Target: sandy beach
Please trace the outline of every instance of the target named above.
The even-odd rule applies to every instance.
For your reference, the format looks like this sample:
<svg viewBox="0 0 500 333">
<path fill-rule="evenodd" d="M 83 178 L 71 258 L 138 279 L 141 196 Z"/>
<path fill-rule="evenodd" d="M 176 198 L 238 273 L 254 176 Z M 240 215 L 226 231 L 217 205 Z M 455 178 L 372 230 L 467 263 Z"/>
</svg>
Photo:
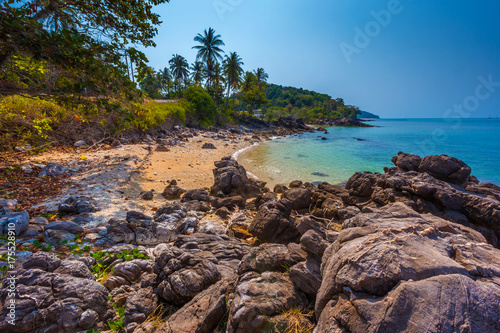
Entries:
<svg viewBox="0 0 500 333">
<path fill-rule="evenodd" d="M 127 211 L 134 210 L 149 213 L 163 205 L 166 201 L 161 195 L 168 182 L 175 179 L 180 187 L 187 190 L 192 189 L 207 188 L 213 186 L 213 176 L 214 162 L 225 156 L 231 156 L 236 152 L 253 144 L 249 135 L 241 134 L 221 139 L 214 138 L 213 133 L 205 132 L 200 135 L 173 147 L 169 147 L 169 151 L 155 151 L 155 145 L 139 144 L 127 145 L 107 150 L 103 149 L 96 151 L 82 149 L 71 149 L 73 152 L 48 152 L 41 155 L 26 158 L 22 163 L 41 163 L 56 162 L 68 167 L 73 175 L 69 178 L 74 184 L 63 191 L 58 197 L 52 198 L 40 204 L 48 211 L 56 211 L 58 204 L 70 196 L 89 196 L 97 200 L 102 210 L 94 214 L 98 221 L 102 223 L 113 217 L 123 218 Z M 139 195 L 143 191 L 154 191 L 154 198 L 150 201 L 142 200 Z M 212 143 L 217 149 L 201 149 L 204 143 Z"/>
</svg>

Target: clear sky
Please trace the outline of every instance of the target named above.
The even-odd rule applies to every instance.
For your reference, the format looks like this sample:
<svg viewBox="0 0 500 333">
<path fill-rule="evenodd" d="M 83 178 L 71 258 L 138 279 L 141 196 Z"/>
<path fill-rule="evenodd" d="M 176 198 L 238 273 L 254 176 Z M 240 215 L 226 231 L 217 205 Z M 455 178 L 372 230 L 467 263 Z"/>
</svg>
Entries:
<svg viewBox="0 0 500 333">
<path fill-rule="evenodd" d="M 214 28 L 226 44 L 224 50 L 228 53 L 235 50 L 243 58 L 245 71 L 263 67 L 269 75 L 269 82 L 308 89 L 342 98 L 347 102 L 385 118 L 448 117 L 500 117 L 500 0 L 467 1 L 463 0 L 363 0 L 172 0 L 167 4 L 157 6 L 155 11 L 160 14 L 163 22 L 155 39 L 158 47 L 145 49 L 151 66 L 157 70 L 168 65 L 168 61 L 174 53 L 182 54 L 191 64 L 195 59 L 194 36 L 208 27 Z"/>
</svg>

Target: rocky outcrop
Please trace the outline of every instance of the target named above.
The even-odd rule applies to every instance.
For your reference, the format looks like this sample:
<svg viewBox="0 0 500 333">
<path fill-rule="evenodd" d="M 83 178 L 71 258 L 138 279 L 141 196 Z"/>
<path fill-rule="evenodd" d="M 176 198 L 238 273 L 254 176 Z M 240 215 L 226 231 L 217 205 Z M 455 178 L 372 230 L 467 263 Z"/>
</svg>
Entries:
<svg viewBox="0 0 500 333">
<path fill-rule="evenodd" d="M 323 257 L 322 272 L 323 280 L 316 299 L 316 315 L 318 319 L 318 332 L 346 329 L 352 332 L 415 331 L 422 327 L 446 327 L 451 331 L 463 330 L 493 332 L 499 329 L 498 314 L 493 312 L 500 302 L 500 267 L 494 258 L 500 258 L 500 251 L 487 244 L 481 234 L 464 226 L 447 221 L 430 214 L 421 215 L 402 203 L 395 203 L 369 213 L 360 214 L 344 223 L 345 230 L 340 233 L 336 242 L 327 249 Z M 479 306 L 470 307 L 471 303 Z"/>
<path fill-rule="evenodd" d="M 70 332 L 85 331 L 91 329 L 107 329 L 107 321 L 112 320 L 115 315 L 112 305 L 108 298 L 108 291 L 103 285 L 89 278 L 90 272 L 83 263 L 76 261 L 63 261 L 41 252 L 31 255 L 17 270 L 16 291 L 15 300 L 10 294 L 7 286 L 0 290 L 0 301 L 2 305 L 0 312 L 0 332 Z M 8 323 L 10 319 L 8 306 L 13 299 L 16 303 L 15 326 Z"/>
<path fill-rule="evenodd" d="M 255 197 L 262 194 L 261 190 L 258 183 L 248 178 L 245 169 L 234 160 L 229 157 L 225 157 L 220 161 L 215 162 L 216 167 L 213 171 L 214 177 L 214 184 L 211 189 L 210 195 L 216 197 L 229 197 L 240 196 L 247 198 Z"/>
<path fill-rule="evenodd" d="M 210 252 L 206 252 L 186 250 L 175 247 L 168 247 L 155 259 L 154 272 L 158 277 L 158 295 L 170 304 L 183 305 L 191 300 L 191 299 L 214 283 L 221 279 L 221 275 L 217 267 L 218 261 L 216 257 Z"/>
<path fill-rule="evenodd" d="M 277 201 L 270 201 L 262 205 L 259 209 L 249 228 L 249 232 L 254 235 L 260 240 L 265 242 L 280 243 L 284 243 L 284 244 L 298 240 L 299 234 L 294 225 L 294 219 L 290 216 L 292 208 L 292 203 L 285 199 Z"/>
<path fill-rule="evenodd" d="M 266 272 L 261 275 L 255 272 L 250 272 L 241 277 L 236 288 L 230 311 L 227 332 L 243 333 L 244 332 L 261 332 L 265 327 L 269 325 L 273 317 L 281 314 L 285 311 L 293 308 L 302 309 L 306 309 L 308 304 L 305 294 L 295 288 L 288 275 L 275 272 Z"/>
<path fill-rule="evenodd" d="M 153 246 L 174 241 L 178 235 L 184 233 L 190 228 L 196 228 L 198 220 L 197 214 L 188 212 L 186 208 L 177 203 L 163 205 L 157 210 L 154 218 L 148 216 L 139 212 L 128 212 L 126 220 L 112 219 L 108 222 L 107 229 L 107 236 L 102 242 L 108 244 L 116 244 L 121 243 Z"/>
<path fill-rule="evenodd" d="M 470 174 L 470 168 L 461 161 L 445 155 L 435 156 L 428 156 L 422 159 L 415 155 L 400 153 L 392 159 L 396 166 L 386 170 L 386 174 L 370 173 L 357 173 L 348 180 L 345 187 L 346 191 L 342 195 L 342 200 L 349 205 L 355 205 L 362 209 L 364 207 L 378 207 L 395 202 L 402 202 L 417 211 L 423 213 L 430 213 L 448 220 L 466 225 L 481 231 L 494 246 L 498 246 L 498 238 L 500 234 L 500 190 L 494 186 L 481 186 L 473 182 L 467 182 Z M 465 188 L 456 184 L 461 183 Z"/>
<path fill-rule="evenodd" d="M 166 323 L 155 331 L 155 333 L 211 333 L 221 322 L 226 314 L 227 309 L 226 304 L 226 294 L 234 287 L 232 280 L 221 280 L 196 296 L 173 315 L 169 319 Z"/>
</svg>

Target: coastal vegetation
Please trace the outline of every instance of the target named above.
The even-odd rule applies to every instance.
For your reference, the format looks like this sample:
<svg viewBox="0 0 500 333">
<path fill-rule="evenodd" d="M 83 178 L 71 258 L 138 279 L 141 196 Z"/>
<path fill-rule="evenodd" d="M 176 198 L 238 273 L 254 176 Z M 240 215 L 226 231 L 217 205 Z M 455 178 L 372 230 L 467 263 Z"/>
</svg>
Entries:
<svg viewBox="0 0 500 333">
<path fill-rule="evenodd" d="M 173 54 L 158 71 L 148 66 L 148 60 L 138 46 L 153 47 L 160 19 L 152 7 L 169 1 L 116 1 L 111 4 L 98 1 L 72 1 L 67 4 L 59 1 L 13 0 L 2 3 L 0 11 L 0 150 L 8 151 L 22 145 L 40 146 L 73 142 L 85 137 L 97 141 L 131 130 L 144 131 L 161 125 L 190 124 L 203 127 L 220 126 L 237 123 L 241 113 L 271 121 L 290 116 L 311 122 L 345 116 L 354 118 L 358 108 L 344 104 L 341 98 L 333 99 L 329 96 L 311 91 L 268 83 L 269 76 L 264 68 L 245 70 L 243 58 L 236 51 L 226 52 L 223 38 L 211 27 L 193 37 L 193 48 L 198 53 L 192 65 L 182 54 Z"/>
</svg>

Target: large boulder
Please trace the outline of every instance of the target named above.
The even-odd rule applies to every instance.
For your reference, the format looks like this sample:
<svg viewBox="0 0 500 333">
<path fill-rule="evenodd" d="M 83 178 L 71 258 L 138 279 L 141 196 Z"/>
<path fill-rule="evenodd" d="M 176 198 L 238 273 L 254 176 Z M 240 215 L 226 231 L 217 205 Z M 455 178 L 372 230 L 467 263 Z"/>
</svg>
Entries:
<svg viewBox="0 0 500 333">
<path fill-rule="evenodd" d="M 445 155 L 431 155 L 423 158 L 419 166 L 419 171 L 428 173 L 435 178 L 458 185 L 462 185 L 466 183 L 471 173 L 471 168 L 462 161 L 456 158 Z"/>
<path fill-rule="evenodd" d="M 261 275 L 257 273 L 248 273 L 240 278 L 232 303 L 227 330 L 228 333 L 261 332 L 271 321 L 273 317 L 280 315 L 285 311 L 294 308 L 307 310 L 308 302 L 304 293 L 296 289 L 287 274 L 283 274 L 276 272 L 266 272 Z"/>
<path fill-rule="evenodd" d="M 420 156 L 411 154 L 407 154 L 403 152 L 399 151 L 397 156 L 392 157 L 391 161 L 392 161 L 394 165 L 400 168 L 405 171 L 418 171 L 422 159 Z"/>
<path fill-rule="evenodd" d="M 335 331 L 343 327 L 352 332 L 392 331 L 413 332 L 418 327 L 447 327 L 452 331 L 461 331 L 463 327 L 471 331 L 494 331 L 498 329 L 498 313 L 494 314 L 493 309 L 500 303 L 500 251 L 485 243 L 484 237 L 474 230 L 442 219 L 430 214 L 420 214 L 401 203 L 395 203 L 369 213 L 359 214 L 344 223 L 344 228 L 337 240 L 325 252 L 321 269 L 323 278 L 317 297 L 315 309 L 318 320 L 318 331 Z M 469 304 L 482 304 L 471 308 Z M 453 294 L 453 289 L 461 291 Z"/>
<path fill-rule="evenodd" d="M 35 253 L 17 269 L 16 282 L 16 295 L 14 299 L 10 293 L 8 283 L 0 292 L 0 331 L 7 333 L 32 332 L 72 332 L 85 331 L 90 329 L 101 330 L 107 329 L 107 322 L 113 319 L 115 312 L 111 303 L 108 298 L 108 291 L 103 285 L 91 279 L 81 277 L 83 268 L 80 262 L 67 263 L 44 253 Z M 11 300 L 15 302 L 15 316 L 9 317 Z M 8 324 L 12 318 L 15 325 Z"/>
<path fill-rule="evenodd" d="M 306 209 L 310 207 L 311 203 L 311 192 L 309 189 L 301 188 L 291 188 L 283 193 L 283 197 L 289 200 L 292 204 L 292 209 L 297 210 Z"/>
<path fill-rule="evenodd" d="M 296 263 L 289 255 L 287 245 L 267 243 L 254 248 L 246 255 L 242 259 L 238 267 L 238 274 L 243 274 L 247 272 L 253 271 L 261 273 L 267 271 L 272 271 L 283 272 Z"/>
<path fill-rule="evenodd" d="M 0 234 L 9 234 L 9 230 L 15 232 L 15 235 L 18 236 L 28 229 L 29 223 L 30 218 L 28 212 L 7 212 L 3 214 L 0 211 Z"/>
<path fill-rule="evenodd" d="M 401 202 L 415 210 L 421 213 L 429 213 L 442 218 L 474 228 L 484 234 L 489 242 L 495 246 L 500 246 L 498 241 L 500 234 L 500 191 L 493 185 L 483 185 L 468 181 L 470 170 L 462 161 L 444 155 L 436 156 L 428 156 L 422 159 L 417 171 L 406 171 L 405 169 L 413 168 L 416 163 L 417 157 L 401 153 L 394 159 L 397 167 L 386 169 L 386 174 L 370 173 L 356 173 L 347 181 L 344 192 L 341 196 L 346 205 L 355 205 L 361 209 L 371 207 L 375 208 L 397 202 Z M 344 208 L 336 211 L 338 216 L 341 211 L 345 218 L 360 212 L 348 211 Z M 407 159 L 414 161 L 412 166 L 402 167 Z M 456 184 L 467 185 L 466 189 Z"/>
<path fill-rule="evenodd" d="M 217 268 L 218 260 L 213 254 L 209 252 L 193 251 L 180 249 L 176 247 L 168 247 L 155 259 L 154 273 L 158 275 L 158 295 L 170 304 L 183 305 L 188 302 L 199 293 L 221 279 L 221 274 Z"/>
<path fill-rule="evenodd" d="M 155 331 L 155 333 L 211 333 L 222 321 L 227 311 L 226 298 L 226 294 L 230 289 L 234 288 L 233 283 L 229 280 L 221 280 L 197 295 L 174 314 L 170 317 L 168 321 Z"/>
<path fill-rule="evenodd" d="M 245 169 L 234 160 L 229 157 L 222 158 L 222 160 L 215 162 L 215 169 L 213 170 L 214 178 L 214 184 L 211 189 L 210 195 L 214 196 L 228 196 L 230 197 L 239 195 L 245 198 L 255 197 L 262 194 L 261 189 L 249 180 Z"/>
<path fill-rule="evenodd" d="M 254 235 L 260 240 L 266 242 L 282 243 L 284 244 L 298 240 L 299 234 L 294 225 L 294 220 L 290 216 L 292 206 L 291 202 L 285 199 L 277 201 L 269 201 L 262 205 L 259 209 L 249 228 L 249 232 Z"/>
</svg>

